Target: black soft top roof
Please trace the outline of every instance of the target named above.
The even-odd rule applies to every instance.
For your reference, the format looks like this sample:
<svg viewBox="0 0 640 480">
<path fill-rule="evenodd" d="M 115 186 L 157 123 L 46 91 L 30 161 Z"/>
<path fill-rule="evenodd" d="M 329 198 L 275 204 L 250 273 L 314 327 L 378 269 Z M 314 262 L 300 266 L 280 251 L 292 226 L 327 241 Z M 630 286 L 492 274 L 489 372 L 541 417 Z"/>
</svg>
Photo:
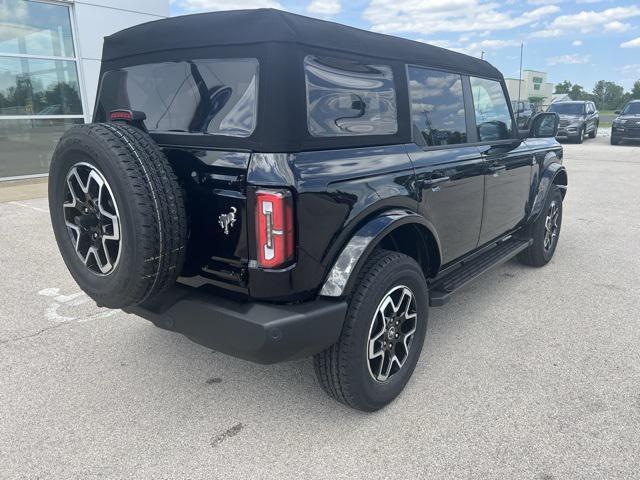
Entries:
<svg viewBox="0 0 640 480">
<path fill-rule="evenodd" d="M 272 9 L 255 9 L 217 12 L 182 16 L 154 21 L 126 29 L 105 38 L 103 62 L 132 56 L 177 49 L 191 49 L 212 46 L 227 46 L 263 43 L 291 43 L 367 56 L 427 65 L 490 78 L 503 79 L 502 74 L 494 67 L 484 60 L 423 43 L 363 30 L 339 24 Z"/>
<path fill-rule="evenodd" d="M 104 42 L 101 78 L 104 72 L 125 69 L 134 65 L 174 62 L 188 62 L 195 59 L 256 58 L 259 64 L 257 125 L 250 137 L 242 138 L 219 135 L 183 134 L 172 132 L 153 132 L 154 138 L 162 145 L 184 145 L 212 148 L 244 149 L 265 152 L 281 152 L 399 144 L 412 142 L 406 63 L 492 79 L 504 83 L 501 73 L 486 61 L 426 44 L 357 29 L 338 24 L 270 9 L 219 12 L 169 18 L 132 27 L 107 37 Z M 312 137 L 307 127 L 305 78 L 302 60 L 307 56 L 333 57 L 375 65 L 388 65 L 392 70 L 396 94 L 398 128 L 396 134 L 329 137 Z M 101 84 L 93 121 L 105 121 L 109 109 L 128 108 L 128 101 L 103 102 L 103 97 L 126 98 L 126 92 L 106 93 Z"/>
</svg>

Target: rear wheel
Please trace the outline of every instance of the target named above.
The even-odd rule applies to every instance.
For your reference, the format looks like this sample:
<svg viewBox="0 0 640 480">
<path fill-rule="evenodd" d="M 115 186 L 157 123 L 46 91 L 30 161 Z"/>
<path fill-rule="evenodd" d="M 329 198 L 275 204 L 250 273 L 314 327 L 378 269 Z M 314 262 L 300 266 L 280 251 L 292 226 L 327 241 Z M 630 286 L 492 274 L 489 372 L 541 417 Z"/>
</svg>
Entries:
<svg viewBox="0 0 640 480">
<path fill-rule="evenodd" d="M 426 282 L 420 267 L 413 259 L 403 254 L 381 250 L 374 253 L 367 261 L 361 272 L 350 300 L 349 307 L 341 335 L 337 343 L 314 357 L 315 371 L 320 384 L 329 395 L 348 406 L 365 411 L 375 411 L 385 406 L 398 396 L 405 386 L 412 374 L 420 355 L 426 331 L 428 311 L 428 294 Z"/>
<path fill-rule="evenodd" d="M 159 294 L 174 283 L 184 264 L 186 237 L 186 217 L 181 188 L 163 152 L 147 134 L 130 126 L 110 123 L 82 125 L 71 129 L 64 134 L 55 150 L 50 167 L 49 186 L 49 202 L 53 229 L 60 252 L 71 274 L 82 289 L 100 305 L 112 308 L 121 308 L 140 303 Z"/>
<path fill-rule="evenodd" d="M 547 264 L 553 256 L 559 240 L 562 220 L 562 195 L 559 189 L 556 185 L 552 185 L 551 190 L 548 195 L 543 210 L 538 218 L 530 227 L 530 234 L 533 240 L 533 244 L 521 253 L 519 254 L 518 259 L 523 263 L 527 265 L 539 267 Z"/>
</svg>

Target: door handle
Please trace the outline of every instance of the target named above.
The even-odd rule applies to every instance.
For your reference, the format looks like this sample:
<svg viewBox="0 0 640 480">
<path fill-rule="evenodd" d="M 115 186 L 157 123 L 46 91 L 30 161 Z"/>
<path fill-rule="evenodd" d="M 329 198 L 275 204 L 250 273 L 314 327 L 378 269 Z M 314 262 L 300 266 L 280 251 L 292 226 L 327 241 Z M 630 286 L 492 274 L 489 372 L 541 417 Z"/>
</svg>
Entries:
<svg viewBox="0 0 640 480">
<path fill-rule="evenodd" d="M 507 169 L 505 165 L 500 165 L 496 166 L 493 166 L 489 167 L 489 172 L 493 174 L 493 176 L 497 176 L 502 172 L 506 171 L 506 169 Z"/>
<path fill-rule="evenodd" d="M 433 188 L 438 186 L 451 180 L 449 176 L 444 176 L 422 181 L 422 185 L 426 188 Z"/>
</svg>

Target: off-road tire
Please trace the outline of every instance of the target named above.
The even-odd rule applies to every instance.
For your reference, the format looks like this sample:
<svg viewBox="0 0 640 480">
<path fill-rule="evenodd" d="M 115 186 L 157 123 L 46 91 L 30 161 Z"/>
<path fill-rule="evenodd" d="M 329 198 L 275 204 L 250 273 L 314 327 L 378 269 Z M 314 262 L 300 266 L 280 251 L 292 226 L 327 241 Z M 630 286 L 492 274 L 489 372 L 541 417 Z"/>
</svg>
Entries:
<svg viewBox="0 0 640 480">
<path fill-rule="evenodd" d="M 368 259 L 359 274 L 354 289 L 349 299 L 349 306 L 340 337 L 337 343 L 320 353 L 314 356 L 314 365 L 317 378 L 321 386 L 330 396 L 348 406 L 364 411 L 375 411 L 385 406 L 399 395 L 412 375 L 421 352 L 426 332 L 428 313 L 428 288 L 421 268 L 412 258 L 400 253 L 381 250 L 377 250 Z M 385 294 L 395 285 L 404 285 L 410 288 L 415 296 L 417 309 L 416 331 L 403 366 L 383 383 L 376 381 L 369 372 L 367 349 L 371 325 L 375 313 Z"/>
<path fill-rule="evenodd" d="M 184 264 L 187 233 L 187 220 L 182 189 L 164 153 L 148 134 L 136 128 L 120 123 L 100 123 L 77 126 L 67 131 L 58 143 L 51 162 L 49 178 L 49 198 L 51 221 L 58 246 L 65 263 L 76 282 L 98 305 L 113 308 L 121 308 L 141 303 L 161 293 L 174 284 Z M 62 206 L 65 201 L 67 174 L 80 161 L 98 170 L 110 186 L 119 211 L 121 236 L 120 257 L 112 272 L 106 275 L 99 275 L 90 270 L 79 256 L 66 224 Z"/>
<path fill-rule="evenodd" d="M 555 185 L 551 185 L 543 208 L 535 222 L 529 227 L 528 232 L 533 241 L 532 245 L 518 255 L 518 260 L 523 264 L 536 267 L 540 267 L 546 265 L 554 255 L 559 239 L 562 221 L 562 203 L 563 199 L 559 188 Z M 545 249 L 544 242 L 546 231 L 546 226 L 547 214 L 553 201 L 557 202 L 559 213 L 558 231 L 554 241 L 549 249 Z"/>
</svg>

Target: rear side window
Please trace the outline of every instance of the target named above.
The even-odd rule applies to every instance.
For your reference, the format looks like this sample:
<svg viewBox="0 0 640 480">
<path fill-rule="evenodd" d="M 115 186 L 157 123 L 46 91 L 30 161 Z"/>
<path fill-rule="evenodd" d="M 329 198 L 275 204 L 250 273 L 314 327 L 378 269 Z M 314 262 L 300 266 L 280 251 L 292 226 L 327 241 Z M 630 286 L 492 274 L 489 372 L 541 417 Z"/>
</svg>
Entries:
<svg viewBox="0 0 640 480">
<path fill-rule="evenodd" d="M 409 77 L 412 122 L 414 131 L 418 133 L 427 146 L 449 145 L 466 143 L 467 139 L 465 113 L 462 80 L 460 75 L 434 70 L 416 67 L 409 67 L 408 71 Z"/>
<path fill-rule="evenodd" d="M 483 142 L 507 139 L 512 138 L 513 132 L 513 128 L 512 121 L 507 102 L 501 83 L 497 81 L 473 77 L 470 77 L 477 128 L 479 140 Z"/>
<path fill-rule="evenodd" d="M 122 109 L 140 110 L 146 114 L 145 125 L 149 131 L 200 133 L 240 137 L 249 137 L 255 129 L 257 116 L 258 72 L 258 61 L 254 59 L 201 59 L 192 61 L 168 62 L 139 65 L 108 72 L 103 76 L 98 107 L 106 116 L 111 110 Z"/>
<path fill-rule="evenodd" d="M 329 137 L 375 135 L 391 135 L 397 133 L 397 109 L 395 88 L 391 66 L 381 65 L 370 65 L 349 60 L 325 57 L 307 56 L 304 60 L 307 102 L 307 118 L 309 133 L 315 137 Z"/>
</svg>

